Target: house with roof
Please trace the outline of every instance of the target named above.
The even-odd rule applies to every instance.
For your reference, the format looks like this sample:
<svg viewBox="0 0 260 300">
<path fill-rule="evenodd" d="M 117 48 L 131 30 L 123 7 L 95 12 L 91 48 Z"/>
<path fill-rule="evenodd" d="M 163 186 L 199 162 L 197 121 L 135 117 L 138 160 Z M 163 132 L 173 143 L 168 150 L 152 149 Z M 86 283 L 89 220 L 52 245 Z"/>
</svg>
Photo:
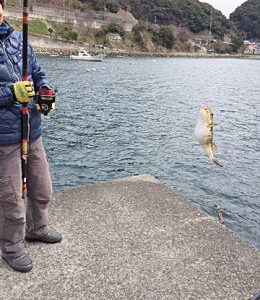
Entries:
<svg viewBox="0 0 260 300">
<path fill-rule="evenodd" d="M 260 53 L 260 43 L 258 42 L 253 42 L 246 40 L 244 42 L 243 40 L 243 45 L 244 45 L 243 49 L 243 53 L 246 54 L 259 55 Z"/>
</svg>

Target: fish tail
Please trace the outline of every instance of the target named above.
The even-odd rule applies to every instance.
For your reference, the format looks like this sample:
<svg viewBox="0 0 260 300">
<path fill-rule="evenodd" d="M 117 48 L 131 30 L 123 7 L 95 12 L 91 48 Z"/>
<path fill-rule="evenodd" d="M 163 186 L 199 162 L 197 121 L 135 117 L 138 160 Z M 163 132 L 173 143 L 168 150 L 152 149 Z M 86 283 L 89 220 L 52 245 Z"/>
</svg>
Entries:
<svg viewBox="0 0 260 300">
<path fill-rule="evenodd" d="M 215 164 L 221 167 L 223 167 L 223 166 L 214 155 L 213 152 L 213 143 L 212 145 L 210 144 L 204 146 L 204 150 L 208 153 L 209 159 Z"/>
<path fill-rule="evenodd" d="M 212 160 L 212 162 L 221 167 L 223 167 L 223 165 L 219 162 L 217 158 L 213 156 L 211 160 Z"/>
<path fill-rule="evenodd" d="M 211 160 L 212 160 L 214 156 L 212 148 L 213 147 L 209 144 L 203 146 L 204 149 L 207 153 L 210 159 Z"/>
</svg>

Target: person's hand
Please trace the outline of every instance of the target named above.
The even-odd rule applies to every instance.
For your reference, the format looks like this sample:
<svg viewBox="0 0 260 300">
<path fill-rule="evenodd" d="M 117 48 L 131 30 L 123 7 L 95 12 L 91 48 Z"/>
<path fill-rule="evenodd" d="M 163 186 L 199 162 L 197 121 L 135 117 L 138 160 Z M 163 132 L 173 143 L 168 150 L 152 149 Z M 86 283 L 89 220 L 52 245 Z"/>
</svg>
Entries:
<svg viewBox="0 0 260 300">
<path fill-rule="evenodd" d="M 19 81 L 13 84 L 12 85 L 12 91 L 16 100 L 21 103 L 27 103 L 34 99 L 35 93 L 35 92 L 31 82 L 27 81 Z"/>
<path fill-rule="evenodd" d="M 55 101 L 56 91 L 54 90 L 49 86 L 42 86 L 37 94 L 37 102 L 36 107 L 38 110 L 40 112 L 45 115 L 47 115 L 55 110 Z"/>
</svg>

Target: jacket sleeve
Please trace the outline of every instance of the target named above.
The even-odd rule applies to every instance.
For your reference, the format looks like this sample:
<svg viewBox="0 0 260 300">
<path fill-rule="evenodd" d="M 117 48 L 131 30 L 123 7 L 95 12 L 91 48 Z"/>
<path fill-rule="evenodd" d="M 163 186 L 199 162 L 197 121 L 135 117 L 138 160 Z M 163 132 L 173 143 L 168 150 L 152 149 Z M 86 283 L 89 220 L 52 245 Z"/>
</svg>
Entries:
<svg viewBox="0 0 260 300">
<path fill-rule="evenodd" d="M 13 105 L 14 99 L 11 89 L 9 85 L 4 85 L 0 86 L 0 107 L 9 106 Z"/>
<path fill-rule="evenodd" d="M 42 68 L 39 64 L 35 54 L 30 44 L 31 52 L 31 59 L 32 73 L 32 77 L 34 85 L 35 90 L 38 91 L 40 87 L 44 85 L 48 85 L 48 81 L 45 73 Z"/>
</svg>

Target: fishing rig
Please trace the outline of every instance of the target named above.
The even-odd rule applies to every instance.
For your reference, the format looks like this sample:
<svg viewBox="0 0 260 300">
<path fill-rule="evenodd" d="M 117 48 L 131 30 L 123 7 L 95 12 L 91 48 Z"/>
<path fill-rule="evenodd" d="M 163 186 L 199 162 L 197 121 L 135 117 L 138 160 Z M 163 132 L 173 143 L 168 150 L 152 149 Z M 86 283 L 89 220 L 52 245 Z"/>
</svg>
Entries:
<svg viewBox="0 0 260 300">
<path fill-rule="evenodd" d="M 26 169 L 28 154 L 29 131 L 29 116 L 28 103 L 23 103 L 21 112 L 22 116 L 22 135 L 21 148 L 22 170 L 22 196 L 24 199 L 26 195 L 27 181 L 27 167 Z M 28 31 L 29 17 L 29 13 L 28 0 L 23 0 L 23 41 L 22 64 L 22 81 L 28 81 L 28 76 L 27 72 L 28 68 Z"/>
<path fill-rule="evenodd" d="M 221 224 L 225 224 L 224 218 L 222 212 L 221 204 L 221 200 L 218 200 L 215 205 L 215 207 L 217 210 L 217 215 L 218 219 Z M 204 106 L 208 106 L 209 107 L 207 94 L 205 92 L 204 99 Z M 208 82 L 206 79 L 206 89 L 208 92 Z M 212 125 L 211 130 L 212 136 L 213 134 L 213 127 Z M 212 112 L 212 119 L 214 114 Z M 216 179 L 216 172 L 214 176 Z M 220 166 L 222 166 L 221 164 Z"/>
</svg>

